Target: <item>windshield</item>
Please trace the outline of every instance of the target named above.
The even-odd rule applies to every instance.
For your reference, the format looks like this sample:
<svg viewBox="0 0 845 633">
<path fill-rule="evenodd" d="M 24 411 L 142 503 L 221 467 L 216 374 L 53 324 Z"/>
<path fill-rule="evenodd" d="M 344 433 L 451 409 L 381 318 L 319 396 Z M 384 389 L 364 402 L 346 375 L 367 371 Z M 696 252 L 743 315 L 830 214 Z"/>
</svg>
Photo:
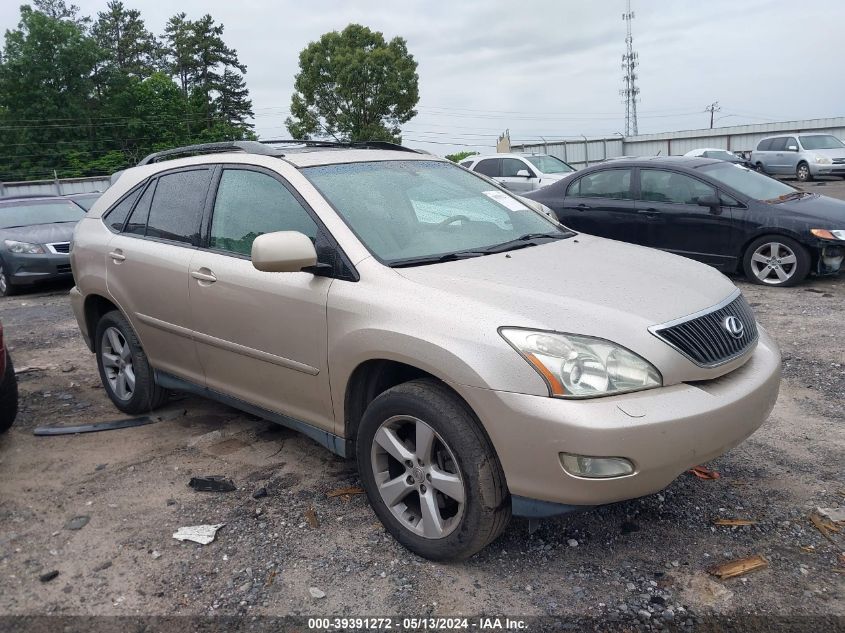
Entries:
<svg viewBox="0 0 845 633">
<path fill-rule="evenodd" d="M 779 181 L 736 164 L 728 163 L 719 163 L 700 167 L 701 171 L 718 182 L 722 183 L 751 198 L 764 201 L 777 199 L 784 196 L 796 193 L 799 191 Z"/>
<path fill-rule="evenodd" d="M 64 200 L 39 200 L 35 201 L 16 201 L 12 204 L 0 204 L 0 228 L 6 228 L 64 222 L 77 222 L 85 215 L 85 211 L 72 202 Z"/>
<path fill-rule="evenodd" d="M 99 198 L 101 194 L 91 194 L 89 195 L 83 195 L 75 196 L 71 198 L 73 202 L 82 207 L 86 211 L 90 210 L 93 205 Z"/>
<path fill-rule="evenodd" d="M 845 148 L 845 144 L 839 139 L 831 135 L 810 135 L 799 137 L 802 145 L 805 150 L 836 149 Z"/>
<path fill-rule="evenodd" d="M 541 172 L 546 174 L 567 173 L 575 171 L 572 167 L 563 161 L 553 156 L 543 155 L 534 155 L 524 157 Z"/>
<path fill-rule="evenodd" d="M 704 157 L 709 158 L 722 160 L 729 161 L 734 161 L 739 160 L 739 157 L 731 152 L 718 150 L 720 151 L 705 151 L 703 154 Z"/>
<path fill-rule="evenodd" d="M 559 238 L 570 234 L 500 189 L 494 187 L 487 181 L 453 164 L 436 161 L 411 160 L 353 163 L 306 168 L 301 171 L 332 205 L 364 244 L 377 258 L 389 265 L 419 258 L 433 258 L 494 246 L 536 234 Z"/>
</svg>

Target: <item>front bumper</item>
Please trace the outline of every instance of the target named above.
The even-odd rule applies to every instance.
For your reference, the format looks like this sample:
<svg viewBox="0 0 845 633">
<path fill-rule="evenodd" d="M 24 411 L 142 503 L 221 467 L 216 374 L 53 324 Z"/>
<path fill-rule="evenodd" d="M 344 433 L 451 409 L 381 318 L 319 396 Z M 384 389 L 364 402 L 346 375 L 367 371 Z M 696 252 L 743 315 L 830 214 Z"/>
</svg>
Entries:
<svg viewBox="0 0 845 633">
<path fill-rule="evenodd" d="M 4 266 L 12 283 L 16 285 L 27 285 L 43 281 L 63 279 L 68 279 L 72 277 L 72 272 L 68 254 L 57 254 L 53 253 L 35 254 L 13 253 L 6 250 L 3 254 Z"/>
<path fill-rule="evenodd" d="M 809 162 L 810 171 L 813 176 L 845 176 L 845 164 L 822 164 L 811 162 Z"/>
<path fill-rule="evenodd" d="M 565 400 L 454 385 L 480 418 L 492 441 L 503 467 L 510 492 L 520 503 L 514 503 L 514 512 L 526 514 L 531 501 L 562 503 L 561 512 L 569 511 L 574 506 L 592 506 L 639 497 L 662 490 L 687 469 L 721 455 L 747 438 L 766 420 L 777 398 L 781 373 L 780 352 L 773 340 L 761 328 L 759 342 L 751 357 L 743 366 L 717 379 L 691 384 L 681 384 L 636 393 L 589 400 Z M 634 474 L 610 479 L 588 479 L 571 475 L 562 468 L 559 458 L 561 452 L 591 456 L 626 457 L 636 466 Z M 544 515 L 550 515 L 548 503 L 542 503 Z"/>
</svg>

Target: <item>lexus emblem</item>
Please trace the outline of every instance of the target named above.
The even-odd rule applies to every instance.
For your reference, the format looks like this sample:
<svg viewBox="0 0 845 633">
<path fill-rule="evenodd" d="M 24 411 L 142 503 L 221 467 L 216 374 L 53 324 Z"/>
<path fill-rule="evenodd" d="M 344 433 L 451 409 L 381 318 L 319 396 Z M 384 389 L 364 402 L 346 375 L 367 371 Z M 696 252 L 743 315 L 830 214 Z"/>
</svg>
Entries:
<svg viewBox="0 0 845 633">
<path fill-rule="evenodd" d="M 728 316 L 724 319 L 723 324 L 725 329 L 734 339 L 740 339 L 744 334 L 744 325 L 738 317 L 734 316 Z"/>
</svg>

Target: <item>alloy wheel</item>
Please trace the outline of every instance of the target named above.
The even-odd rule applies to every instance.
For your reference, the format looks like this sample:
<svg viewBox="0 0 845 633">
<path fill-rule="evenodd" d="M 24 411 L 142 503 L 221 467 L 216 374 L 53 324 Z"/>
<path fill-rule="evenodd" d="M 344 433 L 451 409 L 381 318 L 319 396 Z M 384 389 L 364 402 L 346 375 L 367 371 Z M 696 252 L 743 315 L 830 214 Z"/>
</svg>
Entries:
<svg viewBox="0 0 845 633">
<path fill-rule="evenodd" d="M 752 255 L 750 264 L 753 273 L 762 283 L 773 285 L 780 285 L 790 280 L 796 272 L 798 262 L 797 257 L 793 250 L 784 244 L 777 242 L 768 242 L 759 246 Z"/>
<path fill-rule="evenodd" d="M 127 401 L 131 399 L 135 389 L 136 379 L 132 359 L 132 354 L 128 342 L 120 330 L 115 327 L 109 327 L 103 333 L 101 349 L 101 358 L 105 375 L 112 393 L 121 400 Z"/>
<path fill-rule="evenodd" d="M 797 169 L 797 176 L 798 180 L 804 182 L 810 180 L 810 174 L 809 167 L 805 164 L 800 164 Z"/>
<path fill-rule="evenodd" d="M 375 433 L 371 450 L 371 466 L 379 493 L 386 506 L 404 527 L 422 537 L 432 539 L 444 538 L 458 527 L 464 512 L 467 497 L 465 485 L 453 452 L 439 434 L 428 424 L 417 418 L 409 416 L 394 416 L 383 422 Z"/>
<path fill-rule="evenodd" d="M 2 265 L 0 265 L 0 294 L 4 295 L 7 293 L 8 287 L 4 269 Z"/>
</svg>

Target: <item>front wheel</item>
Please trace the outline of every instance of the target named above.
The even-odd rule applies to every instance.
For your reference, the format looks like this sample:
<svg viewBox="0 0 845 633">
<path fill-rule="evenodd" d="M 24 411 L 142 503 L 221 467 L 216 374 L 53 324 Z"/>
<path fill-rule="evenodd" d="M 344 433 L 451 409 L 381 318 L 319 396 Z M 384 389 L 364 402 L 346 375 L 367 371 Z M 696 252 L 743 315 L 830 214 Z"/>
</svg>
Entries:
<svg viewBox="0 0 845 633">
<path fill-rule="evenodd" d="M 813 176 L 807 163 L 801 162 L 797 167 L 796 172 L 796 176 L 799 181 L 804 182 L 808 182 L 813 180 Z"/>
<path fill-rule="evenodd" d="M 394 538 L 410 550 L 431 560 L 456 560 L 470 557 L 498 537 L 506 527 L 511 515 L 510 499 L 501 465 L 489 440 L 464 402 L 445 387 L 433 380 L 415 380 L 392 388 L 381 394 L 368 406 L 358 430 L 356 452 L 359 471 L 370 503 L 379 518 Z"/>
<path fill-rule="evenodd" d="M 794 285 L 802 281 L 808 275 L 811 264 L 811 259 L 809 253 L 801 244 L 790 238 L 778 235 L 760 237 L 750 244 L 743 257 L 743 265 L 746 276 L 752 282 L 763 285 L 785 287 Z"/>
<path fill-rule="evenodd" d="M 101 381 L 109 397 L 118 409 L 129 414 L 135 414 L 147 412 L 161 406 L 167 399 L 167 392 L 156 384 L 153 371 L 136 335 L 132 327 L 122 314 L 115 310 L 104 315 L 97 324 L 95 339 L 95 349 Z"/>
<path fill-rule="evenodd" d="M 8 275 L 3 262 L 0 262 L 0 296 L 11 296 L 17 293 L 17 287 L 13 285 Z"/>
</svg>

